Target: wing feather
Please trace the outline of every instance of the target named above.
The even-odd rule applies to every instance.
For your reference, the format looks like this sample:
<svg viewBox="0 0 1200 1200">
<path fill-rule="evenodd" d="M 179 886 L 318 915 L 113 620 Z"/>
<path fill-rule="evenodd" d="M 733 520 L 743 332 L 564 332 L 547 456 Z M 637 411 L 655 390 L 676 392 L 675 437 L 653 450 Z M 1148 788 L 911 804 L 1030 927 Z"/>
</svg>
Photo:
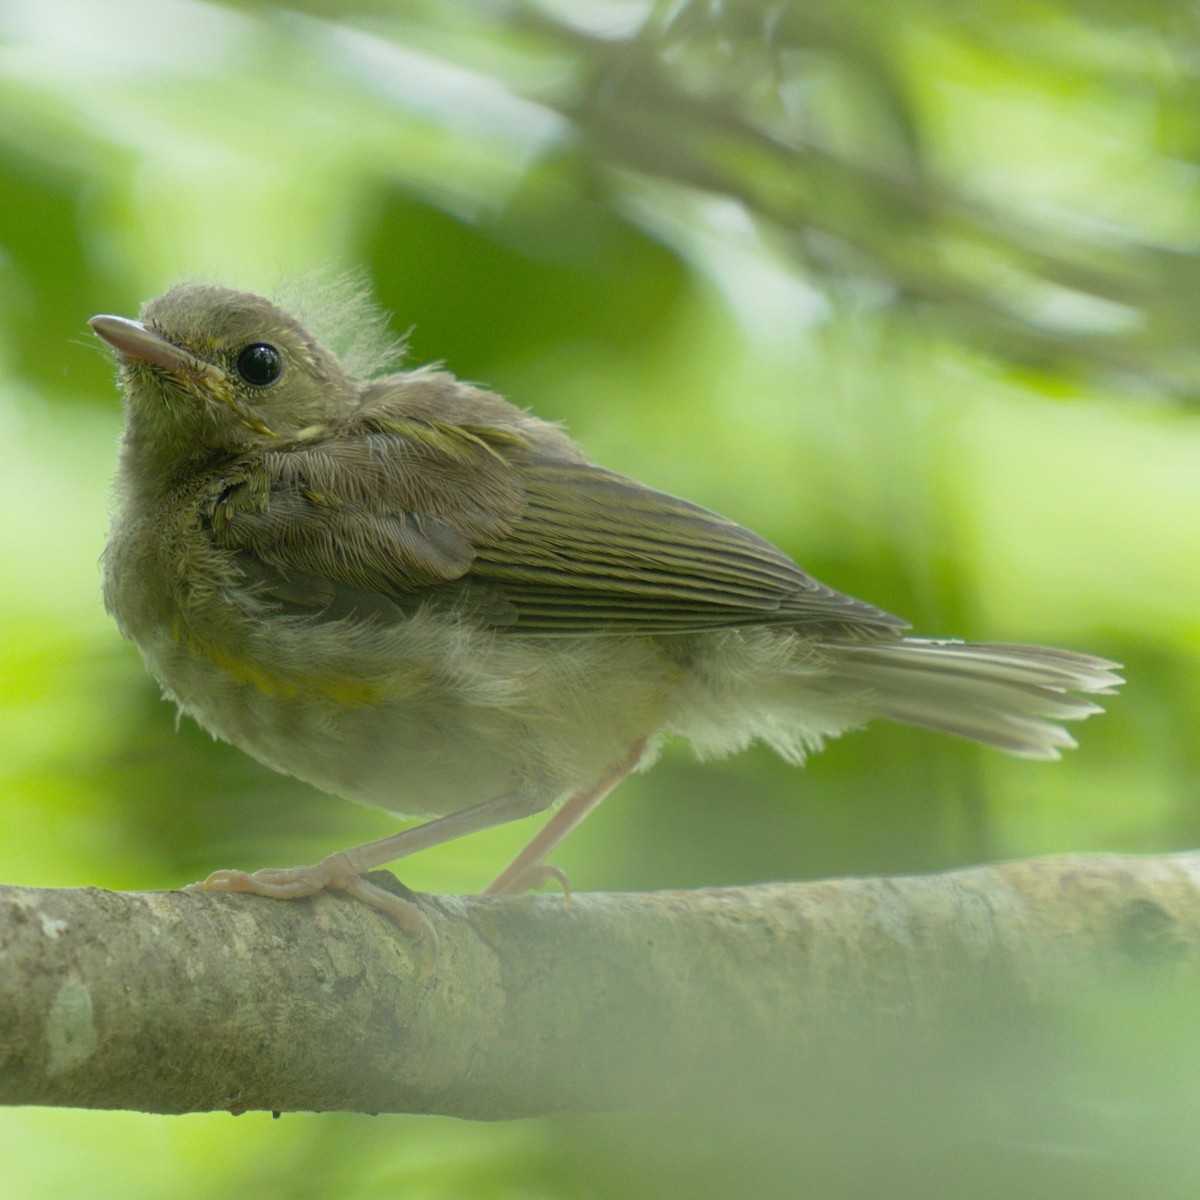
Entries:
<svg viewBox="0 0 1200 1200">
<path fill-rule="evenodd" d="M 865 634 L 892 632 L 904 626 L 897 618 L 821 584 L 765 539 L 715 513 L 584 462 L 539 454 L 531 439 L 505 431 L 375 415 L 367 426 L 318 443 L 281 448 L 241 464 L 215 490 L 208 512 L 214 539 L 237 555 L 254 586 L 283 605 L 334 615 L 402 616 L 423 603 L 461 608 L 501 629 L 532 635 L 681 633 L 763 623 L 855 629 Z"/>
<path fill-rule="evenodd" d="M 880 631 L 903 628 L 903 621 L 815 581 L 771 543 L 728 519 L 585 462 L 533 461 L 521 463 L 527 506 L 505 538 L 479 547 L 470 575 L 500 587 L 519 613 L 518 629 L 544 634 L 592 631 L 673 633 L 761 623 L 845 625 Z"/>
</svg>

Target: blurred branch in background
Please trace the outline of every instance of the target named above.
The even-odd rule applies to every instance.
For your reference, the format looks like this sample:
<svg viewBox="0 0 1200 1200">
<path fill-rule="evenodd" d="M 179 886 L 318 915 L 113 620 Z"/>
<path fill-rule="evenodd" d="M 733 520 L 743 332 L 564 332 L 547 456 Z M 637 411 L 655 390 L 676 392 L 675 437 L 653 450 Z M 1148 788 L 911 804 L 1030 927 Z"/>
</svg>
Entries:
<svg viewBox="0 0 1200 1200">
<path fill-rule="evenodd" d="M 991 71 L 1040 76 L 1036 85 L 1048 91 L 1071 87 L 1082 75 L 1112 102 L 1164 108 L 1183 91 L 1195 94 L 1196 27 L 1182 4 L 1158 5 L 1163 27 L 1126 40 L 1122 26 L 1135 15 L 1130 5 L 1031 5 L 1004 35 L 1005 23 L 956 10 L 951 20 L 940 4 L 812 6 L 765 0 L 693 0 L 658 6 L 659 15 L 627 37 L 603 37 L 529 6 L 514 9 L 517 22 L 575 61 L 571 76 L 580 83 L 556 105 L 577 130 L 583 170 L 613 169 L 735 200 L 758 222 L 762 234 L 797 270 L 830 286 L 855 285 L 878 307 L 919 306 L 951 333 L 1025 366 L 1100 378 L 1104 383 L 1200 400 L 1200 354 L 1192 316 L 1200 307 L 1200 254 L 1194 234 L 1174 245 L 1146 230 L 1083 212 L 1027 211 L 989 199 L 930 151 L 927 114 L 920 111 L 902 48 L 940 37 L 987 61 Z M 1054 34 L 1054 50 L 1036 40 L 1039 25 Z"/>
</svg>

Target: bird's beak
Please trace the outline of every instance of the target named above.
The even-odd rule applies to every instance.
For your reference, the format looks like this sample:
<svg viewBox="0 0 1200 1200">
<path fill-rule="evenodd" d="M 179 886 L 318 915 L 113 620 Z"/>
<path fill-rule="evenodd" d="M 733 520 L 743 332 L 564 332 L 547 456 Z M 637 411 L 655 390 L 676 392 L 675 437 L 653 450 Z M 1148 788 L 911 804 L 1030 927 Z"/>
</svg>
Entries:
<svg viewBox="0 0 1200 1200">
<path fill-rule="evenodd" d="M 96 334 L 115 350 L 122 360 L 152 365 L 174 374 L 194 377 L 211 375 L 220 369 L 199 359 L 187 351 L 169 342 L 139 322 L 114 315 L 98 315 L 90 318 L 89 325 Z"/>
</svg>

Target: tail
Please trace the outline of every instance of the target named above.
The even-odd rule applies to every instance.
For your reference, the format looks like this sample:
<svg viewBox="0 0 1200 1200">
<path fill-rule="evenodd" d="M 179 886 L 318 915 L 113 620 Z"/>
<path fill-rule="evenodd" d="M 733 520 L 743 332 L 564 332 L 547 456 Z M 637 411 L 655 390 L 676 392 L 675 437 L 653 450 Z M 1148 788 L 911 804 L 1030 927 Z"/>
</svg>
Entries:
<svg viewBox="0 0 1200 1200">
<path fill-rule="evenodd" d="M 1062 748 L 1077 744 L 1060 722 L 1083 719 L 1103 708 L 1078 694 L 1112 695 L 1124 681 L 1115 671 L 1121 664 L 1090 656 L 1039 646 L 972 643 L 905 638 L 892 642 L 837 645 L 837 678 L 860 690 L 859 699 L 871 715 L 940 731 L 1030 758 L 1058 759 Z"/>
</svg>

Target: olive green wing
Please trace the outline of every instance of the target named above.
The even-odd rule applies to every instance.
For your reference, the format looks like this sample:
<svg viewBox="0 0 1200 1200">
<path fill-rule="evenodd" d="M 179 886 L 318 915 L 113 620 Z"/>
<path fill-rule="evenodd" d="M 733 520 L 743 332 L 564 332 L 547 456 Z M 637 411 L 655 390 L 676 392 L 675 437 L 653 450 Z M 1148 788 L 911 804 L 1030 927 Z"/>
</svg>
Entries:
<svg viewBox="0 0 1200 1200">
<path fill-rule="evenodd" d="M 283 608 L 333 617 L 399 619 L 423 603 L 457 609 L 500 629 L 531 635 L 680 633 L 766 623 L 884 631 L 903 627 L 899 620 L 815 581 L 770 543 L 725 518 L 582 461 L 540 457 L 524 437 L 497 430 L 392 418 L 313 446 L 297 445 L 259 455 L 214 485 L 206 513 L 215 542 L 234 553 L 250 585 Z"/>
<path fill-rule="evenodd" d="M 649 488 L 588 463 L 530 459 L 521 464 L 525 511 L 505 536 L 480 543 L 468 579 L 484 583 L 516 610 L 515 628 L 524 633 L 545 635 L 581 633 L 677 633 L 753 624 L 818 625 L 884 632 L 906 627 L 902 621 L 870 605 L 840 593 L 807 575 L 787 556 L 760 536 L 706 509 Z"/>
</svg>

